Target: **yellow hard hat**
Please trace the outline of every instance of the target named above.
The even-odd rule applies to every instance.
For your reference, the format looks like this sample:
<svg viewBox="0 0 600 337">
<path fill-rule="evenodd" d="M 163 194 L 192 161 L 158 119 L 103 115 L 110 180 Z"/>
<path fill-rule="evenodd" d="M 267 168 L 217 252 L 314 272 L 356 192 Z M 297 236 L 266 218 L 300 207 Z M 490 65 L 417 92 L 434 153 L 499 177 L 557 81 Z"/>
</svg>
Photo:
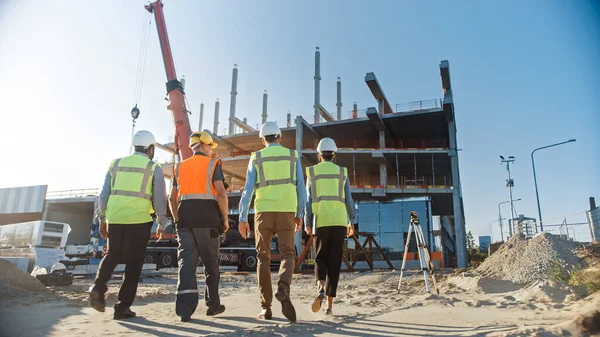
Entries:
<svg viewBox="0 0 600 337">
<path fill-rule="evenodd" d="M 192 148 L 199 143 L 202 143 L 208 145 L 213 149 L 217 148 L 218 144 L 214 143 L 212 136 L 208 133 L 199 131 L 192 134 L 189 139 L 189 144 L 190 148 Z"/>
</svg>

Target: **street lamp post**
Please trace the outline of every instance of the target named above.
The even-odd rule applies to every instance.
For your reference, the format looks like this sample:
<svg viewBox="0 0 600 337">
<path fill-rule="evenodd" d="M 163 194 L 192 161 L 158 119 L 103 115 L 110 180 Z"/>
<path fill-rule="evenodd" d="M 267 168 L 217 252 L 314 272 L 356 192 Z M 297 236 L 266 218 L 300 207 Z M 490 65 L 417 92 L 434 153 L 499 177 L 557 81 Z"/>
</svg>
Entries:
<svg viewBox="0 0 600 337">
<path fill-rule="evenodd" d="M 550 145 L 534 149 L 531 154 L 531 158 L 533 171 L 536 196 L 538 212 L 540 227 L 540 231 L 543 232 L 543 224 L 540 203 L 537 183 L 535 166 L 534 159 L 534 153 L 539 150 L 557 146 L 568 143 L 577 141 L 575 140 L 577 139 L 570 139 L 570 140 Z"/>
<path fill-rule="evenodd" d="M 490 225 L 490 233 L 492 243 L 494 241 L 493 238 L 493 228 L 492 224 L 496 222 L 500 222 L 505 219 L 500 218 L 500 219 L 493 220 L 491 221 L 489 227 Z M 501 228 L 501 233 L 502 231 L 502 226 Z M 502 232 L 501 235 L 502 236 Z M 502 237 L 500 238 L 502 239 Z"/>
<path fill-rule="evenodd" d="M 500 223 L 501 237 L 501 241 L 504 242 L 503 229 L 503 225 L 502 220 L 505 220 L 502 218 L 501 211 L 501 207 L 499 207 L 503 204 L 510 203 L 511 201 L 509 200 L 507 201 L 505 201 L 498 204 L 498 215 L 499 217 L 497 221 Z M 520 198 L 513 201 L 514 202 L 521 201 L 522 199 Z M 512 216 L 511 217 L 512 219 Z"/>
</svg>

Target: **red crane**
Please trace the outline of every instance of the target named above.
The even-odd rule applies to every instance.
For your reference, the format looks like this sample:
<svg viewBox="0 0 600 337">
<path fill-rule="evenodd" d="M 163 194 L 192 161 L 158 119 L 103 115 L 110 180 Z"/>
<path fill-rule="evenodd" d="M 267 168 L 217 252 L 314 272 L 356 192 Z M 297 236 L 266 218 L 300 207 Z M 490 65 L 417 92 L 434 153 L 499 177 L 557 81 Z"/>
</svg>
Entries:
<svg viewBox="0 0 600 337">
<path fill-rule="evenodd" d="M 145 6 L 146 10 L 154 14 L 156 24 L 167 78 L 167 93 L 170 103 L 169 109 L 171 110 L 175 129 L 175 146 L 179 153 L 179 159 L 184 160 L 192 156 L 192 151 L 188 145 L 189 138 L 192 132 L 187 112 L 188 112 L 185 102 L 185 94 L 181 82 L 177 79 L 176 72 L 164 18 L 163 5 L 162 0 L 157 0 Z"/>
</svg>

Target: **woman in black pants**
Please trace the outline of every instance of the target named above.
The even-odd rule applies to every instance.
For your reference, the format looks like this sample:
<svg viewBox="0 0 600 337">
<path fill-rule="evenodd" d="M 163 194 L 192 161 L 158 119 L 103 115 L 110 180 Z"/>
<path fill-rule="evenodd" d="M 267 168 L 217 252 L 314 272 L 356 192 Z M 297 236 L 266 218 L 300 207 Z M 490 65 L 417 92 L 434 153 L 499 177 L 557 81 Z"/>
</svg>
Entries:
<svg viewBox="0 0 600 337">
<path fill-rule="evenodd" d="M 307 201 L 305 217 L 305 232 L 315 235 L 315 245 L 317 255 L 315 261 L 315 273 L 317 280 L 318 292 L 312 305 L 312 312 L 319 312 L 325 296 L 329 297 L 326 315 L 332 315 L 332 307 L 338 284 L 345 238 L 354 234 L 353 222 L 355 214 L 354 202 L 351 197 L 347 169 L 333 163 L 337 149 L 335 142 L 330 138 L 324 138 L 319 143 L 317 149 L 319 156 L 320 163 L 307 168 Z"/>
</svg>

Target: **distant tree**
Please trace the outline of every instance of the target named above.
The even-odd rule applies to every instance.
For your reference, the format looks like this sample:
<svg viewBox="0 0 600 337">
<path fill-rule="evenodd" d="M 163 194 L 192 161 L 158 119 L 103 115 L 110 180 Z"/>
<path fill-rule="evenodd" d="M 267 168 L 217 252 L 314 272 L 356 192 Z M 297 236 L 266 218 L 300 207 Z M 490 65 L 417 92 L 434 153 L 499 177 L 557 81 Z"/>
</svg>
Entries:
<svg viewBox="0 0 600 337">
<path fill-rule="evenodd" d="M 468 251 L 471 252 L 475 249 L 476 249 L 475 241 L 473 235 L 471 231 L 468 231 L 467 236 L 467 243 L 466 241 Z"/>
</svg>

